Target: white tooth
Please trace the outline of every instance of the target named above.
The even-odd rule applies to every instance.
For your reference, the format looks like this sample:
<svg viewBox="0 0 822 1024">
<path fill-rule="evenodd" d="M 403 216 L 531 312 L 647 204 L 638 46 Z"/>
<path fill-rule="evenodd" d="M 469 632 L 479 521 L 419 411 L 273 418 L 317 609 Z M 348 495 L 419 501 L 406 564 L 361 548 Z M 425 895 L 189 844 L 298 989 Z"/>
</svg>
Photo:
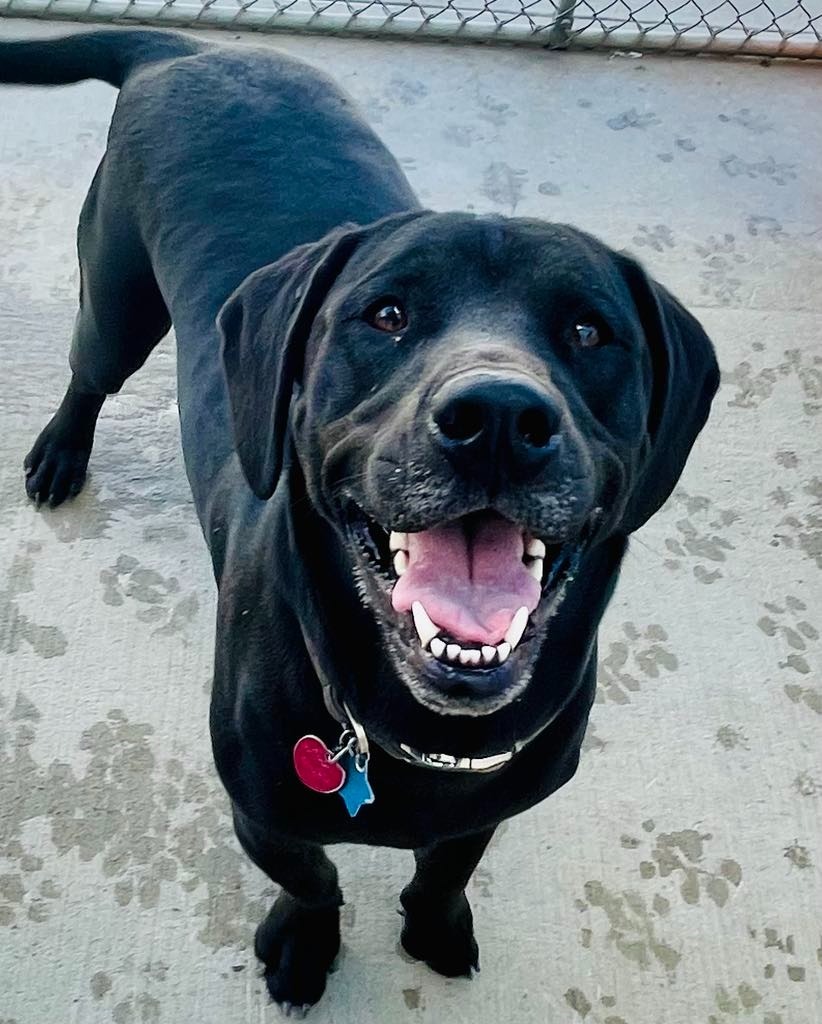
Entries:
<svg viewBox="0 0 822 1024">
<path fill-rule="evenodd" d="M 475 649 L 468 651 L 468 653 L 470 656 L 469 664 L 475 667 L 479 666 L 481 659 L 481 654 L 479 650 Z"/>
<path fill-rule="evenodd" d="M 412 603 L 412 612 L 414 623 L 420 638 L 423 648 L 427 648 L 432 639 L 438 635 L 439 629 L 431 620 L 421 602 L 417 601 Z"/>
<path fill-rule="evenodd" d="M 457 644 L 449 644 L 446 649 L 447 657 L 452 661 L 457 661 L 460 655 L 462 648 Z"/>
<path fill-rule="evenodd" d="M 543 559 L 546 554 L 546 546 L 542 541 L 536 538 L 531 538 L 526 545 L 525 552 L 529 557 Z"/>
<path fill-rule="evenodd" d="M 483 660 L 486 665 L 490 664 L 496 656 L 497 652 L 496 647 L 485 645 L 481 647 L 481 655 Z"/>
<path fill-rule="evenodd" d="M 389 547 L 390 551 L 407 551 L 408 547 L 408 534 L 394 531 L 391 531 L 389 538 Z"/>
<path fill-rule="evenodd" d="M 459 655 L 459 660 L 461 664 L 466 666 L 470 664 L 472 659 L 471 657 L 472 653 L 470 650 L 462 650 Z"/>
<path fill-rule="evenodd" d="M 408 555 L 403 551 L 397 551 L 393 559 L 394 570 L 397 576 L 402 576 L 408 568 L 409 562 Z"/>
<path fill-rule="evenodd" d="M 528 621 L 529 613 L 527 607 L 523 606 L 517 610 L 505 635 L 505 641 L 514 649 L 520 641 Z"/>
<path fill-rule="evenodd" d="M 535 557 L 531 563 L 526 567 L 529 574 L 536 580 L 541 583 L 544 569 L 544 563 L 542 558 Z"/>
<path fill-rule="evenodd" d="M 496 647 L 496 652 L 498 656 L 500 664 L 504 663 L 507 659 L 511 652 L 511 645 L 507 642 L 503 642 Z"/>
<path fill-rule="evenodd" d="M 431 640 L 430 647 L 431 652 L 437 659 L 441 658 L 446 648 L 446 644 L 439 637 L 435 637 Z"/>
</svg>

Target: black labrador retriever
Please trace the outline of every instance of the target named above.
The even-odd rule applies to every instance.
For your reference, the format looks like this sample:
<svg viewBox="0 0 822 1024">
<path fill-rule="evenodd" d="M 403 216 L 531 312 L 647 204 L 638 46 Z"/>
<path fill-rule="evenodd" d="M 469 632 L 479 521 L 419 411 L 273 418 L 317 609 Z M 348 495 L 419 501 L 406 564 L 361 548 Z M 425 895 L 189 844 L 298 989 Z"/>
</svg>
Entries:
<svg viewBox="0 0 822 1024">
<path fill-rule="evenodd" d="M 0 45 L 0 82 L 49 84 L 99 78 L 120 89 L 106 151 L 79 218 L 81 298 L 71 352 L 71 381 L 62 403 L 26 458 L 28 496 L 56 505 L 82 488 L 100 406 L 142 363 L 173 323 L 178 343 L 179 403 L 186 468 L 220 588 L 211 727 L 217 769 L 230 796 L 237 835 L 251 859 L 283 888 L 255 939 L 271 996 L 288 1011 L 303 1012 L 320 997 L 339 948 L 341 891 L 324 845 L 346 841 L 414 849 L 417 873 L 402 893 L 404 949 L 446 976 L 470 975 L 479 962 L 465 886 L 499 823 L 546 798 L 574 775 L 595 687 L 597 627 L 615 584 L 629 535 L 661 507 L 678 478 L 719 383 L 712 343 L 692 316 L 633 261 L 565 224 L 423 210 L 395 161 L 336 85 L 315 70 L 272 51 L 211 46 L 177 34 L 129 30 Z"/>
</svg>

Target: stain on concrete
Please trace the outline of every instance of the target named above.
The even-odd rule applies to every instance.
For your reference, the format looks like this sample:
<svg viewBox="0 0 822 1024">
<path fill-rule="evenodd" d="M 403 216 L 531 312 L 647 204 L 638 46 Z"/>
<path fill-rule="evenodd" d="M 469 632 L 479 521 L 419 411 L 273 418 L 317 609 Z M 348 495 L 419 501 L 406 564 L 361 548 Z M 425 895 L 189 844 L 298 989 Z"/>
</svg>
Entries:
<svg viewBox="0 0 822 1024">
<path fill-rule="evenodd" d="M 726 750 L 731 750 L 736 748 L 740 748 L 745 750 L 749 749 L 749 741 L 743 730 L 726 723 L 718 728 L 716 735 L 716 741 L 719 746 Z"/>
<path fill-rule="evenodd" d="M 596 732 L 596 724 L 590 720 L 581 746 L 581 750 L 583 755 L 589 752 L 601 753 L 608 746 L 607 741 L 603 739 Z"/>
<path fill-rule="evenodd" d="M 112 981 L 109 975 L 102 971 L 97 971 L 90 980 L 90 989 L 95 1000 L 100 1000 L 112 989 Z"/>
<path fill-rule="evenodd" d="M 783 855 L 790 863 L 800 869 L 806 869 L 812 867 L 812 861 L 811 852 L 809 848 L 795 841 L 784 848 Z"/>
<path fill-rule="evenodd" d="M 564 998 L 567 1004 L 576 1012 L 578 1016 L 584 1020 L 588 1015 L 592 1008 L 592 1004 L 581 990 L 577 988 L 569 988 L 564 994 Z"/>
<path fill-rule="evenodd" d="M 480 189 L 481 193 L 495 205 L 505 208 L 512 216 L 515 212 L 517 207 L 523 196 L 524 185 L 527 180 L 527 171 L 513 168 L 505 162 L 497 161 L 487 166 L 483 174 L 483 181 Z"/>
<path fill-rule="evenodd" d="M 822 779 L 818 778 L 810 771 L 806 770 L 798 774 L 794 779 L 793 786 L 796 792 L 805 797 L 814 797 L 822 793 Z"/>
<path fill-rule="evenodd" d="M 60 628 L 56 626 L 39 624 L 21 609 L 18 599 L 34 590 L 33 576 L 36 556 L 41 552 L 41 545 L 35 542 L 29 542 L 22 545 L 13 559 L 6 578 L 6 586 L 0 589 L 0 652 L 13 655 L 25 647 L 41 658 L 47 659 L 63 656 L 68 648 L 68 640 Z"/>
<path fill-rule="evenodd" d="M 414 1010 L 424 1008 L 422 1002 L 422 994 L 420 988 L 416 987 L 412 988 L 407 988 L 402 990 L 403 999 L 407 1009 Z"/>
<path fill-rule="evenodd" d="M 483 898 L 490 898 L 493 894 L 493 889 L 494 877 L 491 871 L 481 863 L 472 876 L 472 886 L 479 896 Z"/>
</svg>

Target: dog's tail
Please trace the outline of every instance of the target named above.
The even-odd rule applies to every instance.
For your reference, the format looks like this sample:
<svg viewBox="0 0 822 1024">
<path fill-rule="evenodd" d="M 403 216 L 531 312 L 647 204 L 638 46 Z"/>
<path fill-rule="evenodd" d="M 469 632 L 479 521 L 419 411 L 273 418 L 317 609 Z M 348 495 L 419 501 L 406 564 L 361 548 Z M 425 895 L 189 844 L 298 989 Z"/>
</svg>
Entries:
<svg viewBox="0 0 822 1024">
<path fill-rule="evenodd" d="M 0 84 L 63 85 L 90 79 L 98 79 L 120 88 L 131 72 L 144 65 L 200 52 L 203 48 L 190 38 L 177 33 L 153 30 L 110 30 L 76 34 L 55 39 L 0 42 Z"/>
</svg>

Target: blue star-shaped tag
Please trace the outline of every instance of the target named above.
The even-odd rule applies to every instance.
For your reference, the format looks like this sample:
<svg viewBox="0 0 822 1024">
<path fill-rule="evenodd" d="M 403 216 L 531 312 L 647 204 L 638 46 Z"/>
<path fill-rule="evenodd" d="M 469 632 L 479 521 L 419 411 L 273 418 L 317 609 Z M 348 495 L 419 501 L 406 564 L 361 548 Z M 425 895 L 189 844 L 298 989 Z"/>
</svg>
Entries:
<svg viewBox="0 0 822 1024">
<path fill-rule="evenodd" d="M 346 781 L 338 792 L 342 798 L 351 817 L 355 817 L 363 805 L 373 803 L 375 798 L 367 777 L 368 767 L 367 758 L 363 768 L 358 768 L 355 755 L 349 753 L 344 756 L 340 762 L 346 773 Z"/>
</svg>

